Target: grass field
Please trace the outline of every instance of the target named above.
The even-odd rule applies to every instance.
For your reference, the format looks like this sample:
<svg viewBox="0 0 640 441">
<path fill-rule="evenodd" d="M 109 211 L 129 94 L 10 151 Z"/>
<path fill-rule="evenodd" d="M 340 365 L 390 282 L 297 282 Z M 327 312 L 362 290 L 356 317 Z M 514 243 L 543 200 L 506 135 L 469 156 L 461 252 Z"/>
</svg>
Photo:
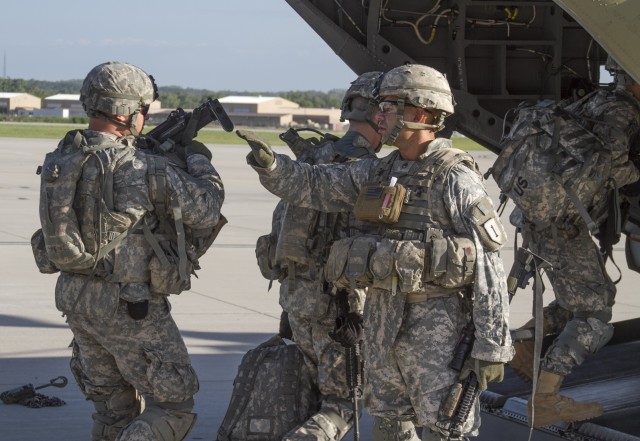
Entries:
<svg viewBox="0 0 640 441">
<path fill-rule="evenodd" d="M 85 126 L 77 125 L 45 124 L 20 124 L 2 123 L 0 126 L 0 137 L 33 138 L 61 139 L 65 133 L 71 130 L 84 128 Z M 246 143 L 235 135 L 235 133 L 228 133 L 218 129 L 204 129 L 199 132 L 197 139 L 206 144 L 239 144 L 246 145 Z M 480 150 L 485 149 L 481 146 L 470 139 L 460 137 L 453 138 L 454 147 L 464 150 Z M 272 145 L 286 145 L 278 137 L 279 131 L 268 131 L 254 130 L 260 137 Z M 309 134 L 310 137 L 313 132 L 304 132 Z"/>
</svg>

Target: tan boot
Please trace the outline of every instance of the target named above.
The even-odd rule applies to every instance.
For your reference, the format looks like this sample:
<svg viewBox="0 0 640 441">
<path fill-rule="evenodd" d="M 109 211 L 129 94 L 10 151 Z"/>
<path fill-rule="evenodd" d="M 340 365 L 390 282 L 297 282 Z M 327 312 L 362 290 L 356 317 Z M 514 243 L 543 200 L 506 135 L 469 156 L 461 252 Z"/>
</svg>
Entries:
<svg viewBox="0 0 640 441">
<path fill-rule="evenodd" d="M 513 344 L 515 351 L 515 355 L 508 363 L 518 375 L 521 378 L 528 384 L 532 384 L 533 380 L 534 349 L 534 341 L 532 340 L 515 341 Z"/>
<path fill-rule="evenodd" d="M 568 422 L 566 423 L 591 419 L 599 416 L 603 414 L 603 408 L 599 403 L 593 402 L 578 402 L 570 398 L 559 395 L 557 394 L 565 377 L 548 371 L 542 370 L 537 385 L 537 390 L 534 397 L 534 404 L 535 408 L 532 427 L 537 428 L 560 422 Z M 532 404 L 529 399 L 528 408 L 528 413 L 529 421 L 532 422 Z"/>
</svg>

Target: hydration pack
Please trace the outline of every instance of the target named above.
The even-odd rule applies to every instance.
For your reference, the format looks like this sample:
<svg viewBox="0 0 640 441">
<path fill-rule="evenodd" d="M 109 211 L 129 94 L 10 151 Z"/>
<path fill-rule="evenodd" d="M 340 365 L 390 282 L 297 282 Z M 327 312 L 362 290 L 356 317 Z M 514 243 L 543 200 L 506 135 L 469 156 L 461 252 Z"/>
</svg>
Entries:
<svg viewBox="0 0 640 441">
<path fill-rule="evenodd" d="M 319 396 L 312 373 L 305 363 L 301 352 L 296 344 L 287 344 L 277 335 L 244 354 L 238 369 L 229 406 L 218 431 L 217 441 L 280 441 L 286 433 L 302 423 L 319 410 Z"/>
<path fill-rule="evenodd" d="M 536 229 L 544 229 L 554 224 L 573 223 L 582 218 L 592 234 L 596 234 L 601 223 L 607 216 L 607 203 L 619 186 L 627 183 L 616 180 L 616 164 L 610 148 L 592 129 L 597 124 L 608 124 L 596 116 L 589 113 L 587 104 L 594 98 L 601 100 L 606 105 L 619 99 L 610 92 L 595 91 L 578 100 L 568 99 L 557 103 L 547 100 L 531 106 L 521 106 L 516 109 L 516 115 L 508 134 L 500 143 L 501 152 L 489 172 L 494 178 L 503 195 L 511 199 L 522 211 L 526 220 L 532 223 Z"/>
</svg>

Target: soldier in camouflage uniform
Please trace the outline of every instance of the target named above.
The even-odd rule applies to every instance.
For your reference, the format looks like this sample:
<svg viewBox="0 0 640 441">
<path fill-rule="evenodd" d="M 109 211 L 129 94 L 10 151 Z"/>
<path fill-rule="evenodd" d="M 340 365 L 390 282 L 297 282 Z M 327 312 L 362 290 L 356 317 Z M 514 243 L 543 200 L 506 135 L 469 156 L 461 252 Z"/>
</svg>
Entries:
<svg viewBox="0 0 640 441">
<path fill-rule="evenodd" d="M 464 326 L 471 319 L 475 325 L 475 344 L 461 376 L 475 372 L 483 389 L 491 381 L 501 381 L 504 364 L 513 353 L 508 326 L 508 304 L 505 273 L 498 252 L 506 237 L 473 158 L 464 152 L 452 148 L 449 139 L 436 139 L 436 132 L 443 127 L 444 117 L 453 113 L 454 102 L 447 80 L 438 71 L 422 65 L 405 65 L 391 70 L 383 76 L 379 88 L 381 114 L 377 123 L 386 143 L 399 148 L 383 159 L 365 159 L 351 163 L 326 166 L 310 166 L 273 153 L 269 146 L 248 132 L 237 132 L 252 148 L 247 160 L 258 173 L 265 188 L 291 203 L 326 211 L 353 211 L 356 217 L 367 220 L 371 228 L 368 233 L 334 242 L 325 270 L 326 278 L 349 287 L 368 286 L 364 315 L 364 356 L 367 362 L 365 405 L 375 418 L 373 436 L 375 441 L 403 439 L 403 427 L 423 426 L 422 440 L 442 440 L 446 437 L 436 426 L 440 407 L 450 388 L 461 375 L 448 367 Z M 463 434 L 475 434 L 479 425 L 479 405 L 475 402 L 475 410 L 464 424 Z"/>
<path fill-rule="evenodd" d="M 558 393 L 565 376 L 584 361 L 586 357 L 602 348 L 613 336 L 613 327 L 610 323 L 616 290 L 614 283 L 607 274 L 602 252 L 593 239 L 586 224 L 581 217 L 559 220 L 551 227 L 538 232 L 520 210 L 515 209 L 510 220 L 523 232 L 523 246 L 528 246 L 533 253 L 548 261 L 551 266 L 547 271 L 556 299 L 544 310 L 544 334 L 559 334 L 544 356 L 535 394 L 529 402 L 529 420 L 535 428 L 559 422 L 585 421 L 603 414 L 603 408 L 598 402 L 577 402 Z M 602 89 L 586 102 L 580 112 L 593 124 L 591 131 L 606 143 L 612 154 L 611 174 L 616 186 L 615 191 L 636 181 L 640 175 L 629 156 L 629 151 L 640 130 L 640 86 L 609 57 L 607 67 L 616 78 L 616 91 Z M 526 379 L 533 379 L 533 341 L 529 339 L 515 343 L 516 355 L 510 364 Z M 535 326 L 532 320 L 514 333 L 514 338 Z M 593 217 L 600 227 L 606 222 L 606 212 Z"/>
<path fill-rule="evenodd" d="M 347 213 L 327 213 L 297 206 L 281 201 L 274 212 L 274 237 L 276 242 L 275 265 L 283 274 L 272 275 L 282 280 L 280 288 L 280 303 L 289 321 L 293 339 L 305 356 L 305 360 L 314 373 L 321 396 L 321 409 L 304 423 L 286 435 L 283 440 L 341 440 L 353 425 L 353 413 L 346 381 L 346 372 L 344 348 L 330 337 L 336 323 L 337 313 L 334 287 L 324 279 L 323 268 L 331 241 L 347 236 L 349 228 L 357 228 L 353 220 L 349 220 Z M 297 160 L 311 164 L 345 163 L 365 158 L 375 158 L 382 145 L 375 120 L 378 109 L 373 94 L 376 82 L 383 72 L 369 72 L 359 76 L 351 85 L 345 94 L 342 103 L 341 121 L 349 121 L 349 128 L 342 138 L 317 145 L 306 144 L 304 148 L 299 150 L 292 144 Z M 348 300 L 350 312 L 349 319 L 357 321 L 363 311 L 364 291 L 359 289 L 349 292 Z"/>
<path fill-rule="evenodd" d="M 107 171 L 112 171 L 112 185 L 104 188 L 104 201 L 95 191 L 101 177 L 90 175 L 91 169 L 85 166 L 74 197 L 73 208 L 80 224 L 84 243 L 91 241 L 92 204 L 103 204 L 110 199 L 110 217 L 121 217 L 134 226 L 114 251 L 116 258 L 98 259 L 92 270 L 69 267 L 62 270 L 55 289 L 56 305 L 65 315 L 74 336 L 71 369 L 82 392 L 94 405 L 92 441 L 177 441 L 185 438 L 196 420 L 193 397 L 200 387 L 180 332 L 171 316 L 168 297 L 153 291 L 150 286 L 150 264 L 154 251 L 145 237 L 147 231 L 154 232 L 159 225 L 158 212 L 152 201 L 148 180 L 150 155 L 136 148 L 137 138 L 143 128 L 149 106 L 157 97 L 157 90 L 152 78 L 139 68 L 127 63 L 109 62 L 98 65 L 90 71 L 83 83 L 80 98 L 90 119 L 88 129 L 76 132 L 71 138 L 87 151 L 97 155 Z M 213 228 L 219 221 L 224 192 L 220 177 L 210 162 L 211 154 L 203 144 L 194 143 L 182 148 L 187 170 L 179 170 L 170 165 L 165 170 L 167 207 L 171 207 L 171 201 L 179 201 L 185 228 L 204 229 Z M 136 397 L 144 398 L 144 411 L 140 413 L 140 400 Z"/>
</svg>

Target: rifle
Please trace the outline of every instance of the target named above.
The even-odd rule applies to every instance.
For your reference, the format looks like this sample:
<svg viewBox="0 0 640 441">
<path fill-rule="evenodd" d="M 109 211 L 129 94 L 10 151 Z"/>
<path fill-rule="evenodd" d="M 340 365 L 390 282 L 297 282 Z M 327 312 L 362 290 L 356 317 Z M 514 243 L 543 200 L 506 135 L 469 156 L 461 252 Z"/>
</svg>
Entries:
<svg viewBox="0 0 640 441">
<path fill-rule="evenodd" d="M 361 337 L 357 329 L 345 329 L 349 327 L 347 316 L 349 315 L 348 290 L 338 290 L 336 294 L 336 301 L 337 315 L 335 332 L 330 334 L 331 338 L 340 343 L 345 348 L 346 372 L 347 385 L 349 389 L 349 394 L 352 404 L 354 427 L 354 441 L 359 441 L 359 407 L 358 402 L 362 396 L 362 369 L 361 346 Z"/>
<path fill-rule="evenodd" d="M 461 437 L 464 424 L 472 410 L 473 406 L 481 391 L 478 380 L 475 373 L 471 372 L 467 378 L 462 381 L 458 381 L 452 385 L 446 400 L 441 407 L 439 411 L 439 416 L 436 422 L 437 427 L 447 434 L 447 439 L 457 439 Z M 448 366 L 456 372 L 461 372 L 465 361 L 470 355 L 475 339 L 475 326 L 472 320 L 462 330 L 461 337 L 455 349 L 453 358 Z"/>
<path fill-rule="evenodd" d="M 210 98 L 191 112 L 187 112 L 179 107 L 170 113 L 166 120 L 138 139 L 138 147 L 145 150 L 150 150 L 154 153 L 167 156 L 178 166 L 184 163 L 179 154 L 174 148 L 175 144 L 187 145 L 197 136 L 197 132 L 209 123 L 217 120 L 225 131 L 230 132 L 234 129 L 233 123 L 217 99 Z"/>
<path fill-rule="evenodd" d="M 520 247 L 516 253 L 513 265 L 507 278 L 507 288 L 510 303 L 518 288 L 525 288 L 528 284 L 529 280 L 534 276 L 536 270 L 547 266 L 551 266 L 549 262 L 534 254 L 526 248 Z"/>
</svg>

